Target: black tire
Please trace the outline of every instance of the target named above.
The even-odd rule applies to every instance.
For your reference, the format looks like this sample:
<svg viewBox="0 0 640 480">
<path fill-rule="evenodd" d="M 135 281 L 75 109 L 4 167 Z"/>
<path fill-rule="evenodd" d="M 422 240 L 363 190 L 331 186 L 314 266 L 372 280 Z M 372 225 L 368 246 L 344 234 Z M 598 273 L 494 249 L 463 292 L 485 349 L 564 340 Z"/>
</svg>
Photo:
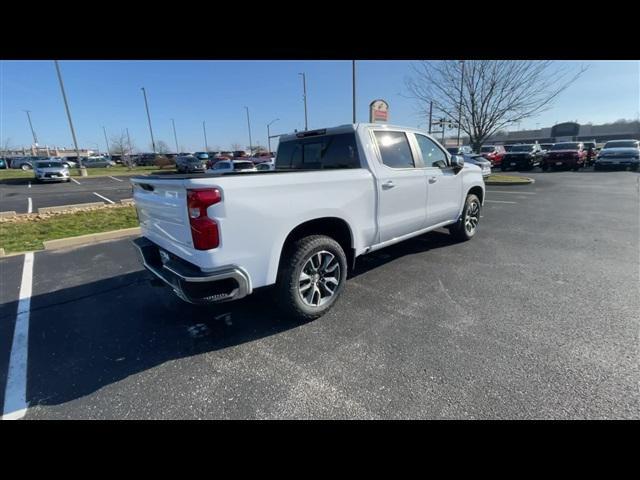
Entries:
<svg viewBox="0 0 640 480">
<path fill-rule="evenodd" d="M 313 320 L 323 315 L 332 308 L 344 288 L 347 274 L 347 263 L 346 256 L 341 246 L 332 238 L 322 235 L 311 235 L 298 240 L 283 252 L 283 257 L 281 261 L 275 288 L 275 300 L 278 307 L 287 315 L 301 322 Z M 300 290 L 300 279 L 303 269 L 314 256 L 323 252 L 327 252 L 333 255 L 339 267 L 339 272 L 338 284 L 331 295 L 327 295 L 325 302 L 317 306 L 310 305 L 304 301 Z M 322 292 L 318 286 L 318 295 Z M 312 302 L 316 293 L 312 293 Z M 333 259 L 328 264 L 335 264 Z"/>
<path fill-rule="evenodd" d="M 457 241 L 468 241 L 476 234 L 482 207 L 479 198 L 474 194 L 468 194 L 465 203 L 461 216 L 457 223 L 449 228 L 450 233 Z M 471 211 L 475 213 L 472 214 L 475 218 L 475 225 L 470 230 L 467 225 L 467 213 Z M 478 208 L 472 210 L 474 205 Z"/>
<path fill-rule="evenodd" d="M 503 171 L 503 172 L 507 170 L 507 166 L 503 163 L 502 162 L 500 169 L 501 167 L 501 171 Z"/>
<path fill-rule="evenodd" d="M 542 163 L 541 168 L 543 172 L 547 172 L 549 170 L 549 166 L 547 164 L 543 164 Z"/>
</svg>

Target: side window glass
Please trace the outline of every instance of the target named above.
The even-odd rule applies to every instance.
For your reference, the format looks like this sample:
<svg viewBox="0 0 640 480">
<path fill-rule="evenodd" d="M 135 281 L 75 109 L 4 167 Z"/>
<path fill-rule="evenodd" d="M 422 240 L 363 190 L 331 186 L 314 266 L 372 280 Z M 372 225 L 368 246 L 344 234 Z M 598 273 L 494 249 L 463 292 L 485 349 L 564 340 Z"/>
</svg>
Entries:
<svg viewBox="0 0 640 480">
<path fill-rule="evenodd" d="M 374 133 L 382 158 L 384 164 L 392 168 L 415 168 L 415 164 L 409 143 L 405 133 L 401 132 L 374 131 Z"/>
<path fill-rule="evenodd" d="M 437 167 L 442 168 L 447 165 L 446 155 L 434 142 L 424 135 L 416 134 L 416 139 L 422 153 L 423 161 L 426 167 Z"/>
</svg>

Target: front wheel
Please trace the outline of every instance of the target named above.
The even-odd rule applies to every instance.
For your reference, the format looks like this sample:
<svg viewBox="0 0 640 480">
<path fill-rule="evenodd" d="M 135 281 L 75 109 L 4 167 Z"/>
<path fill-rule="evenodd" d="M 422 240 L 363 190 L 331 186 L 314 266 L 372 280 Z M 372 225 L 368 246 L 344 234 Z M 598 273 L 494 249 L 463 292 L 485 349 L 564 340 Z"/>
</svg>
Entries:
<svg viewBox="0 0 640 480">
<path fill-rule="evenodd" d="M 451 234 L 459 241 L 466 241 L 471 239 L 476 233 L 480 218 L 481 210 L 481 204 L 479 198 L 474 194 L 469 194 L 466 199 L 462 214 L 457 223 L 449 229 Z"/>
<path fill-rule="evenodd" d="M 344 288 L 347 274 L 347 265 L 346 256 L 341 246 L 332 238 L 322 235 L 311 235 L 298 240 L 289 248 L 285 250 L 278 275 L 275 299 L 278 306 L 288 315 L 300 321 L 307 321 L 315 319 L 326 313 L 334 304 Z"/>
</svg>

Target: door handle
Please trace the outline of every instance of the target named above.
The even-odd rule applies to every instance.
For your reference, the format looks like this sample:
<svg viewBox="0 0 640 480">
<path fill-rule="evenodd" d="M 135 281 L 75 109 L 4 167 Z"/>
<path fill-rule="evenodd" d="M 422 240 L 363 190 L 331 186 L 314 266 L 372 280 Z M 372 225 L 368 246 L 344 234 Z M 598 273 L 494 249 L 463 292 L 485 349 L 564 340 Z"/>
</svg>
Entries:
<svg viewBox="0 0 640 480">
<path fill-rule="evenodd" d="M 382 188 L 385 189 L 390 189 L 394 187 L 396 185 L 390 180 L 382 184 Z"/>
<path fill-rule="evenodd" d="M 437 178 L 435 177 L 430 177 L 428 180 L 428 182 L 432 184 L 436 182 L 437 180 Z"/>
</svg>

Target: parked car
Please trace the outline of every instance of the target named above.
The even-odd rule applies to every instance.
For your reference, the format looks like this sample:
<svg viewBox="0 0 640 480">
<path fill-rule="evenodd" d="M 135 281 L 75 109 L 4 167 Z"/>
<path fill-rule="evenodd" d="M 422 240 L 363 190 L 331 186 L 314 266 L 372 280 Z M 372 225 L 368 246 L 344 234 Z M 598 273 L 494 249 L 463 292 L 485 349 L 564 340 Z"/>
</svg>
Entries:
<svg viewBox="0 0 640 480">
<path fill-rule="evenodd" d="M 210 157 L 209 153 L 205 152 L 195 152 L 193 155 L 197 158 L 203 161 L 209 160 L 210 158 Z"/>
<path fill-rule="evenodd" d="M 236 159 L 241 159 L 248 158 L 249 156 L 247 152 L 242 150 L 238 150 L 240 151 L 236 151 L 232 152 L 233 158 Z"/>
<path fill-rule="evenodd" d="M 586 153 L 585 165 L 590 166 L 594 165 L 597 157 L 597 147 L 595 141 L 591 141 L 587 142 L 583 142 L 583 147 Z"/>
<path fill-rule="evenodd" d="M 357 257 L 441 227 L 447 227 L 455 240 L 469 240 L 476 235 L 485 193 L 484 184 L 479 167 L 466 164 L 461 156 L 452 156 L 433 138 L 419 130 L 389 125 L 351 124 L 281 136 L 276 159 L 276 169 L 272 174 L 256 173 L 189 178 L 184 176 L 156 175 L 132 177 L 133 195 L 143 236 L 134 240 L 145 267 L 188 303 L 206 304 L 243 298 L 262 286 L 275 285 L 273 297 L 285 313 L 303 321 L 321 316 L 333 306 L 344 288 L 347 275 Z"/>
<path fill-rule="evenodd" d="M 271 160 L 261 162 L 256 165 L 256 170 L 259 171 L 270 171 L 275 170 L 275 162 L 273 159 L 269 159 Z"/>
<path fill-rule="evenodd" d="M 457 146 L 455 147 L 448 147 L 446 148 L 448 152 L 452 155 L 473 155 L 474 153 L 471 147 L 472 146 Z"/>
<path fill-rule="evenodd" d="M 491 174 L 491 163 L 485 158 L 479 154 L 472 154 L 470 155 L 463 155 L 464 161 L 469 164 L 476 165 L 481 169 L 482 175 L 484 179 L 488 178 Z"/>
<path fill-rule="evenodd" d="M 501 166 L 502 160 L 506 152 L 505 146 L 499 145 L 483 145 L 480 149 L 480 154 L 490 162 L 492 167 L 496 167 Z"/>
<path fill-rule="evenodd" d="M 60 160 L 55 160 L 40 160 L 33 163 L 34 178 L 35 182 L 70 182 L 70 174 L 67 165 Z"/>
<path fill-rule="evenodd" d="M 501 162 L 501 170 L 505 171 L 509 169 L 524 170 L 531 170 L 537 166 L 541 165 L 545 156 L 545 153 L 539 144 L 521 144 L 519 145 L 514 145 L 510 151 L 505 153 Z"/>
<path fill-rule="evenodd" d="M 640 163 L 640 140 L 629 139 L 631 140 L 616 140 L 607 142 L 599 153 L 595 163 L 594 170 L 601 170 L 609 168 L 622 168 L 634 170 L 638 171 Z"/>
<path fill-rule="evenodd" d="M 103 157 L 97 157 L 90 156 L 83 160 L 83 166 L 87 168 L 100 168 L 98 167 L 109 168 L 115 166 L 115 162 L 114 162 Z"/>
<path fill-rule="evenodd" d="M 222 160 L 215 163 L 212 168 L 207 170 L 207 173 L 213 173 L 218 174 L 238 172 L 253 172 L 257 171 L 255 166 L 253 162 L 246 160 Z"/>
<path fill-rule="evenodd" d="M 177 172 L 184 173 L 204 173 L 206 168 L 205 161 L 193 155 L 188 155 L 184 156 L 178 156 L 176 159 L 176 168 Z"/>
<path fill-rule="evenodd" d="M 77 167 L 77 162 L 69 159 L 68 157 L 61 157 L 60 161 L 69 168 L 73 168 Z"/>
<path fill-rule="evenodd" d="M 34 161 L 42 160 L 45 158 L 35 157 L 12 157 L 10 164 L 10 168 L 15 169 L 30 170 L 34 167 L 32 165 Z"/>
<path fill-rule="evenodd" d="M 262 152 L 258 153 L 249 159 L 255 164 L 258 164 L 262 162 L 266 162 L 270 161 L 274 158 L 270 152 Z"/>
<path fill-rule="evenodd" d="M 140 166 L 155 166 L 158 155 L 153 153 L 146 153 L 144 154 L 139 154 L 135 160 L 135 163 Z"/>
<path fill-rule="evenodd" d="M 586 160 L 586 153 L 581 142 L 562 142 L 560 143 L 556 143 L 545 155 L 541 166 L 543 171 L 547 171 L 551 168 L 570 168 L 576 171 L 585 166 Z"/>
<path fill-rule="evenodd" d="M 8 169 L 8 162 L 4 157 L 0 157 L 0 169 Z"/>
</svg>

